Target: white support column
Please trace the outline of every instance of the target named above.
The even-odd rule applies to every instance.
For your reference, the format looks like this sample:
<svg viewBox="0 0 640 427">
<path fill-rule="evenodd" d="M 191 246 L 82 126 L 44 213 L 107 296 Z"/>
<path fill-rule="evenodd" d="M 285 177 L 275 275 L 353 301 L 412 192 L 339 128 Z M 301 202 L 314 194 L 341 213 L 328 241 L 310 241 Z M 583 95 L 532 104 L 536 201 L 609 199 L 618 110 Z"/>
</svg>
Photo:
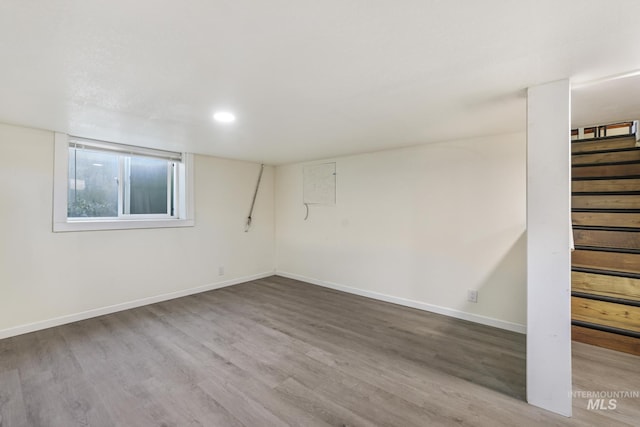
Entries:
<svg viewBox="0 0 640 427">
<path fill-rule="evenodd" d="M 571 328 L 570 324 L 571 314 L 570 296 L 571 284 L 570 265 L 571 202 L 570 117 L 570 84 L 568 79 L 528 88 L 527 105 L 527 310 L 527 400 L 531 404 L 565 416 L 572 416 Z"/>
</svg>

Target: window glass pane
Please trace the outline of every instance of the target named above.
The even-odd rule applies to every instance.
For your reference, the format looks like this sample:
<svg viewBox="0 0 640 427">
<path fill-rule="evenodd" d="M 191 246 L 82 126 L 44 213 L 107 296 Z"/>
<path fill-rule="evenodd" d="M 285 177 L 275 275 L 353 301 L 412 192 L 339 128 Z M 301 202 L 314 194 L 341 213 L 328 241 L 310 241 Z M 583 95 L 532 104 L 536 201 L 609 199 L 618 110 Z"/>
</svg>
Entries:
<svg viewBox="0 0 640 427">
<path fill-rule="evenodd" d="M 69 148 L 69 175 L 67 217 L 116 217 L 118 213 L 118 173 L 119 169 L 118 156 L 110 153 L 92 151 L 81 149 Z"/>
<path fill-rule="evenodd" d="M 129 192 L 130 214 L 168 214 L 168 162 L 165 160 L 150 158 L 136 157 L 131 157 Z"/>
</svg>

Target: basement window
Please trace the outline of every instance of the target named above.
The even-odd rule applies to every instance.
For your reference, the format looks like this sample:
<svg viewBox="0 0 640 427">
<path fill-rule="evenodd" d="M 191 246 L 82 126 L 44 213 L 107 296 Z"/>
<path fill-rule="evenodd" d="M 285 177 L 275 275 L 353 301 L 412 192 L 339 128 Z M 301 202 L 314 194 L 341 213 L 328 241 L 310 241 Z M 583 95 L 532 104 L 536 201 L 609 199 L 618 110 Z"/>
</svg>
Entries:
<svg viewBox="0 0 640 427">
<path fill-rule="evenodd" d="M 193 226 L 191 187 L 191 155 L 187 154 L 67 136 L 63 134 L 56 134 L 55 144 L 54 209 L 53 232 L 116 229 L 173 227 Z"/>
</svg>

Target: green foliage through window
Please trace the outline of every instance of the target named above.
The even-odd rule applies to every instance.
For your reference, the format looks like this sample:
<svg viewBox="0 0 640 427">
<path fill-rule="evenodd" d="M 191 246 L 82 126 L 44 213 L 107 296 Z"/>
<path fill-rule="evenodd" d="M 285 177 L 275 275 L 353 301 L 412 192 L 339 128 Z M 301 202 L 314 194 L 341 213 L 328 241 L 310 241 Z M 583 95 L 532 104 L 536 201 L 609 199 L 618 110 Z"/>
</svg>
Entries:
<svg viewBox="0 0 640 427">
<path fill-rule="evenodd" d="M 175 164 L 169 160 L 81 148 L 70 146 L 68 172 L 69 177 L 67 214 L 68 218 L 110 218 L 135 215 L 174 215 L 174 194 Z"/>
<path fill-rule="evenodd" d="M 119 160 L 118 155 L 111 153 L 79 149 L 69 147 L 69 172 L 68 217 L 118 217 Z"/>
</svg>

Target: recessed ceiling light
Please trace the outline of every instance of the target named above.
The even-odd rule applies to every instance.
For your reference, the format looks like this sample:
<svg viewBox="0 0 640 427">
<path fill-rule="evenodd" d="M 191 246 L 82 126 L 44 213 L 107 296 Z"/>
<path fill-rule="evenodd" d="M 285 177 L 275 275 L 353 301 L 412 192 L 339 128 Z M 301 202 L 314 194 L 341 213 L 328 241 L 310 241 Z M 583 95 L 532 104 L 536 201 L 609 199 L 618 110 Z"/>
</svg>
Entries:
<svg viewBox="0 0 640 427">
<path fill-rule="evenodd" d="M 219 111 L 214 113 L 213 117 L 215 121 L 222 123 L 231 123 L 235 121 L 236 119 L 235 115 L 233 113 L 226 111 Z"/>
</svg>

